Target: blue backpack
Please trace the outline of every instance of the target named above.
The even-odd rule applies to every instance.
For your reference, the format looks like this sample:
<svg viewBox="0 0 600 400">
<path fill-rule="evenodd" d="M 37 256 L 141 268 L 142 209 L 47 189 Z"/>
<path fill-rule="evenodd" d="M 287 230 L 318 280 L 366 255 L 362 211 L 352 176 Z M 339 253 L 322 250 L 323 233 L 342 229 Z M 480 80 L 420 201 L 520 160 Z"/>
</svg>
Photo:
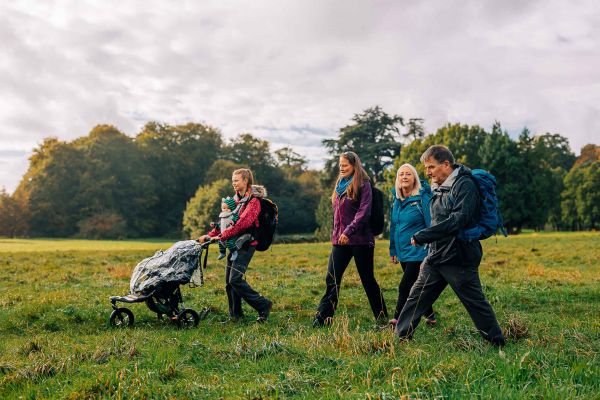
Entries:
<svg viewBox="0 0 600 400">
<path fill-rule="evenodd" d="M 483 240 L 488 238 L 497 233 L 498 228 L 506 238 L 507 233 L 504 227 L 500 211 L 498 198 L 496 194 L 496 178 L 490 173 L 482 169 L 473 169 L 472 176 L 479 190 L 481 198 L 481 213 L 476 225 L 467 229 L 462 229 L 459 231 L 458 238 L 464 241 Z"/>
</svg>

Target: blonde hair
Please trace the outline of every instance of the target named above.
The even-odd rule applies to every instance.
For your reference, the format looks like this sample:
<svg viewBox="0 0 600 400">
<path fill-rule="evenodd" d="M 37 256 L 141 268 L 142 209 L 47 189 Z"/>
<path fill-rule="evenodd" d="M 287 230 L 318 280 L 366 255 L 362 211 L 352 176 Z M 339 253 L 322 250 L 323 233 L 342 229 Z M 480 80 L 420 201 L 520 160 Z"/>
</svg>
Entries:
<svg viewBox="0 0 600 400">
<path fill-rule="evenodd" d="M 357 154 L 351 151 L 348 151 L 341 154 L 339 158 L 343 158 L 346 160 L 353 166 L 354 170 L 354 175 L 352 183 L 348 186 L 346 190 L 346 194 L 349 199 L 355 200 L 359 199 L 360 195 L 360 189 L 364 182 L 370 180 L 368 175 L 362 164 L 360 159 Z M 334 202 L 336 197 L 337 193 L 335 189 L 343 177 L 339 176 L 335 184 L 334 189 L 332 193 L 332 202 Z"/>
<path fill-rule="evenodd" d="M 400 179 L 399 175 L 401 169 L 405 167 L 409 169 L 412 174 L 414 178 L 414 183 L 413 188 L 408 197 L 419 194 L 421 188 L 421 184 L 418 173 L 415 167 L 408 163 L 405 163 L 398 168 L 396 175 L 395 185 L 396 197 L 399 199 L 404 200 L 400 184 Z"/>
<path fill-rule="evenodd" d="M 249 190 L 253 184 L 254 182 L 253 175 L 250 169 L 242 168 L 243 169 L 238 169 L 233 172 L 232 175 L 240 175 L 243 180 L 247 181 L 247 190 Z"/>
</svg>

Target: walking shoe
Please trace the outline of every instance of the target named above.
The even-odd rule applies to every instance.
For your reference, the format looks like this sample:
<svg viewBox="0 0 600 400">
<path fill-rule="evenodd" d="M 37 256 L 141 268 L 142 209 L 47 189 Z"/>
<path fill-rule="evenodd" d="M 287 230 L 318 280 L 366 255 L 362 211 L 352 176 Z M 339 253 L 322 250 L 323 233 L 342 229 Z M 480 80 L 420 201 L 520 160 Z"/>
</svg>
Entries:
<svg viewBox="0 0 600 400">
<path fill-rule="evenodd" d="M 258 323 L 263 323 L 267 321 L 271 311 L 273 304 L 269 299 L 268 301 L 267 299 L 268 303 L 264 310 L 260 311 L 257 320 Z"/>
<path fill-rule="evenodd" d="M 398 321 L 395 317 L 394 319 L 389 320 L 388 324 L 393 328 L 397 325 Z"/>
<path fill-rule="evenodd" d="M 331 326 L 333 322 L 333 318 L 332 317 L 328 317 L 324 319 L 317 314 L 314 318 L 313 320 L 312 327 L 317 328 L 325 326 Z"/>
<path fill-rule="evenodd" d="M 229 321 L 234 322 L 238 322 L 243 320 L 244 316 L 244 314 L 239 314 L 237 315 L 230 315 L 229 320 Z"/>
<path fill-rule="evenodd" d="M 498 347 L 504 347 L 506 344 L 506 339 L 502 336 L 497 336 L 490 339 L 490 342 L 493 346 Z"/>
<path fill-rule="evenodd" d="M 323 327 L 325 324 L 324 320 L 317 316 L 315 316 L 312 322 L 313 329 L 314 328 L 316 328 Z"/>
<path fill-rule="evenodd" d="M 433 326 L 437 324 L 437 321 L 435 317 L 435 314 L 432 314 L 425 318 L 425 323 L 430 326 Z"/>
</svg>

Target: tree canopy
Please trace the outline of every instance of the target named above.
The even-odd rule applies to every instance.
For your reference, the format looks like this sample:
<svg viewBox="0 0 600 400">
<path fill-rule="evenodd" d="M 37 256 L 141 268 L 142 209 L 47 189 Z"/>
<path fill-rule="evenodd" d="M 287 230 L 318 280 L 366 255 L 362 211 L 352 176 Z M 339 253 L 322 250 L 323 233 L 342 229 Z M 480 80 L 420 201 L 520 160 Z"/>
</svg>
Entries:
<svg viewBox="0 0 600 400">
<path fill-rule="evenodd" d="M 331 157 L 326 163 L 325 170 L 335 171 L 340 154 L 346 151 L 353 151 L 358 154 L 365 169 L 374 182 L 381 182 L 384 177 L 384 170 L 393 164 L 393 160 L 400 154 L 402 135 L 401 131 L 404 121 L 400 115 L 390 115 L 384 112 L 380 107 L 376 106 L 354 115 L 352 119 L 353 124 L 341 128 L 338 139 L 327 139 L 322 141 Z"/>
<path fill-rule="evenodd" d="M 270 197 L 280 206 L 279 233 L 297 233 L 316 232 L 323 241 L 330 235 L 332 218 L 330 197 L 334 180 L 338 173 L 338 155 L 351 149 L 357 153 L 374 182 L 387 193 L 393 185 L 397 168 L 404 163 L 414 164 L 424 179 L 420 156 L 432 144 L 444 144 L 452 150 L 458 163 L 491 171 L 498 180 L 498 194 L 505 223 L 511 233 L 519 233 L 523 228 L 542 229 L 550 226 L 556 229 L 598 229 L 600 217 L 600 146 L 587 144 L 576 158 L 566 138 L 557 133 L 533 134 L 525 127 L 517 137 L 511 136 L 497 121 L 488 132 L 480 126 L 455 123 L 442 126 L 433 133 L 426 135 L 423 119 L 389 114 L 376 105 L 354 115 L 351 124 L 340 129 L 336 138 L 322 140 L 330 156 L 322 170 L 310 169 L 307 158 L 288 146 L 272 151 L 269 142 L 246 132 L 226 141 L 218 129 L 205 124 L 191 123 L 172 125 L 156 122 L 146 123 L 137 135 L 130 137 L 111 125 L 97 125 L 87 135 L 68 142 L 50 136 L 35 148 L 29 160 L 29 166 L 13 195 L 0 191 L 0 236 L 29 236 L 109 238 L 167 236 L 171 237 L 194 236 L 205 232 L 208 223 L 218 215 L 220 198 L 233 192 L 230 181 L 232 171 L 249 167 L 254 173 L 255 183 L 266 186 Z"/>
</svg>

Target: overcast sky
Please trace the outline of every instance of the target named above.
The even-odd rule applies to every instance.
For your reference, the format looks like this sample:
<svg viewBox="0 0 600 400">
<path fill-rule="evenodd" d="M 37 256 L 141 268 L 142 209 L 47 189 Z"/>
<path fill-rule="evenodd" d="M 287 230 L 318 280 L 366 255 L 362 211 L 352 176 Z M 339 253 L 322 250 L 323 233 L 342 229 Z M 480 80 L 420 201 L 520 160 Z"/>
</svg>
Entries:
<svg viewBox="0 0 600 400">
<path fill-rule="evenodd" d="M 348 124 L 353 114 L 378 104 L 388 113 L 424 118 L 428 133 L 451 121 L 479 125 L 488 130 L 496 119 L 513 135 L 526 126 L 534 133 L 559 133 L 568 138 L 576 155 L 585 143 L 600 143 L 600 4 L 597 0 L 581 1 L 353 1 L 347 0 L 325 1 L 76 1 L 2 1 L 0 5 L 0 186 L 12 192 L 26 169 L 32 149 L 49 135 L 67 141 L 87 134 L 98 123 L 112 124 L 133 137 L 149 119 L 173 124 L 195 121 L 217 126 L 228 139 L 246 131 L 270 141 L 273 150 L 288 144 L 307 157 L 313 166 L 320 166 L 325 154 L 320 140 L 336 137 L 338 129 Z"/>
</svg>

